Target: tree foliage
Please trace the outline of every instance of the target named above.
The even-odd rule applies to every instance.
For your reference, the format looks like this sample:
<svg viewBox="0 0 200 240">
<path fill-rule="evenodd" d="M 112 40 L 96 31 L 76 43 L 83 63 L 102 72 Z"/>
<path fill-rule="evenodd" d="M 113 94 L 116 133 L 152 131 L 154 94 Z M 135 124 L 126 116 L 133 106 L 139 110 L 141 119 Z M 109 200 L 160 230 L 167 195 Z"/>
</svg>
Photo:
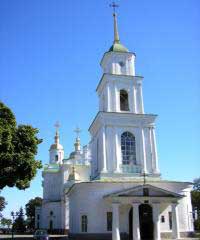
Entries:
<svg viewBox="0 0 200 240">
<path fill-rule="evenodd" d="M 27 227 L 31 230 L 35 228 L 35 208 L 41 206 L 42 204 L 42 198 L 38 197 L 37 197 L 33 199 L 32 199 L 25 205 L 27 220 Z"/>
<path fill-rule="evenodd" d="M 193 183 L 194 181 L 194 186 L 193 187 L 195 191 L 199 191 L 200 193 L 200 177 L 195 179 L 194 179 Z"/>
<path fill-rule="evenodd" d="M 11 110 L 0 101 L 0 189 L 2 189 L 6 186 L 12 187 L 15 186 L 19 189 L 24 189 L 30 186 L 30 182 L 34 177 L 36 175 L 37 169 L 41 168 L 42 166 L 41 162 L 35 160 L 35 156 L 37 153 L 38 144 L 39 144 L 43 141 L 37 138 L 38 129 L 34 128 L 29 125 L 17 125 L 15 117 Z"/>
<path fill-rule="evenodd" d="M 1 213 L 5 207 L 7 203 L 6 202 L 4 197 L 0 196 L 0 217 L 1 219 L 2 215 Z"/>
<path fill-rule="evenodd" d="M 193 189 L 194 189 L 191 193 L 192 203 L 193 211 L 197 211 L 197 217 L 199 217 L 195 220 L 194 225 L 196 230 L 200 230 L 200 178 L 196 178 L 195 180 L 194 178 L 194 184 Z"/>
<path fill-rule="evenodd" d="M 24 219 L 24 214 L 22 206 L 19 210 L 18 215 L 13 224 L 13 228 L 16 232 L 23 233 L 25 232 L 26 228 L 26 223 Z"/>
<path fill-rule="evenodd" d="M 12 220 L 7 218 L 2 218 L 1 221 L 1 225 L 4 227 L 10 228 L 10 227 L 12 224 Z"/>
</svg>

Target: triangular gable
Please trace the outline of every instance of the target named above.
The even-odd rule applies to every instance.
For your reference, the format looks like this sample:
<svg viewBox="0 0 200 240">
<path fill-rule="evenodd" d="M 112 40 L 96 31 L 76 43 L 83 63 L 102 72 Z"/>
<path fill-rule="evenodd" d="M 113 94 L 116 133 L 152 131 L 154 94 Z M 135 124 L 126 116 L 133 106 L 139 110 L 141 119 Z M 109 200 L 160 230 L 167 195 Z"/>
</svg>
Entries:
<svg viewBox="0 0 200 240">
<path fill-rule="evenodd" d="M 128 197 L 135 196 L 140 197 L 144 196 L 144 189 L 149 189 L 147 190 L 149 198 L 150 197 L 169 197 L 180 198 L 184 196 L 177 193 L 161 188 L 148 184 L 143 184 L 145 185 L 140 185 L 124 190 L 112 193 L 105 196 L 103 197 Z"/>
</svg>

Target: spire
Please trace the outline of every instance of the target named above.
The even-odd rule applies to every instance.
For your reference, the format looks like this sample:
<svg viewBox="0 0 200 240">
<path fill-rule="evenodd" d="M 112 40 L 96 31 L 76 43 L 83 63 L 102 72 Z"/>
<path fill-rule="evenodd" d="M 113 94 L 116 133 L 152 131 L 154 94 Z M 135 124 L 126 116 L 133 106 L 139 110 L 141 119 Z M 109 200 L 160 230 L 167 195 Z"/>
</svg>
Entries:
<svg viewBox="0 0 200 240">
<path fill-rule="evenodd" d="M 117 22 L 117 18 L 115 13 L 113 14 L 114 20 L 114 43 L 119 43 L 120 42 L 119 37 L 118 29 Z"/>
<path fill-rule="evenodd" d="M 128 52 L 128 49 L 123 46 L 120 42 L 118 28 L 117 22 L 117 18 L 116 11 L 115 11 L 118 6 L 114 1 L 113 3 L 109 5 L 109 6 L 113 8 L 113 12 L 114 24 L 114 40 L 113 44 L 109 50 L 109 52 Z"/>
<path fill-rule="evenodd" d="M 114 1 L 113 3 L 109 5 L 109 6 L 113 8 L 113 12 L 114 24 L 114 43 L 119 43 L 120 42 L 119 37 L 118 29 L 117 20 L 116 11 L 114 10 L 118 7 L 117 3 L 116 5 Z"/>
</svg>

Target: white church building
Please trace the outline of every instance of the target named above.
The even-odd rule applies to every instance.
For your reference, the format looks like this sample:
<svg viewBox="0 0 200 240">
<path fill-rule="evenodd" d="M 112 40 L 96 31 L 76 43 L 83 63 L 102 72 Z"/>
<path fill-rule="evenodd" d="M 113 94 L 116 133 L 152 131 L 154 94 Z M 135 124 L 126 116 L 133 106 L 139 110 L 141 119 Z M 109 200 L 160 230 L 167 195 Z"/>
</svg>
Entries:
<svg viewBox="0 0 200 240">
<path fill-rule="evenodd" d="M 110 49 L 103 56 L 101 63 L 103 74 L 96 90 L 99 100 L 99 110 L 89 128 L 91 139 L 90 143 L 82 149 L 78 133 L 75 143 L 75 149 L 68 158 L 64 158 L 64 150 L 59 141 L 59 133 L 56 129 L 55 142 L 51 146 L 49 152 L 49 163 L 43 168 L 43 200 L 42 207 L 36 209 L 36 227 L 48 229 L 55 232 L 63 232 L 68 231 L 70 237 L 76 239 L 111 239 L 115 240 L 126 239 L 138 240 L 143 239 L 150 239 L 159 240 L 163 238 L 169 238 L 178 239 L 182 237 L 189 237 L 194 231 L 193 227 L 192 210 L 190 192 L 193 184 L 186 182 L 169 181 L 161 178 L 158 161 L 155 131 L 155 125 L 156 115 L 145 113 L 144 108 L 142 89 L 143 77 L 136 75 L 135 68 L 136 55 L 121 44 L 119 38 L 116 15 L 114 13 L 114 42 Z"/>
</svg>

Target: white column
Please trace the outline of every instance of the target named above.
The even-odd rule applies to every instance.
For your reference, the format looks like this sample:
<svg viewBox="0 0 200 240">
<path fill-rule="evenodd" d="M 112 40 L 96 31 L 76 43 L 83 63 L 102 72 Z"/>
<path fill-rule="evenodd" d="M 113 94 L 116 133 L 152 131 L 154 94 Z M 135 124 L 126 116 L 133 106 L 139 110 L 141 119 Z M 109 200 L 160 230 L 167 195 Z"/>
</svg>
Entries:
<svg viewBox="0 0 200 240">
<path fill-rule="evenodd" d="M 110 85 L 111 84 L 107 83 L 106 88 L 106 101 L 107 99 L 106 111 L 109 112 L 111 111 L 111 98 L 110 89 Z"/>
<path fill-rule="evenodd" d="M 120 171 L 120 164 L 121 164 L 119 152 L 120 145 L 119 144 L 119 138 L 116 127 L 114 132 L 115 136 L 115 163 L 116 165 L 115 172 L 119 173 Z"/>
<path fill-rule="evenodd" d="M 144 131 L 142 127 L 140 129 L 140 143 L 141 141 L 140 148 L 140 156 L 143 167 L 143 173 L 147 173 L 146 157 L 145 142 L 144 135 Z"/>
<path fill-rule="evenodd" d="M 143 115 L 144 111 L 143 98 L 142 89 L 142 85 L 140 82 L 138 85 L 138 96 L 139 100 L 138 98 L 139 101 L 139 105 L 138 108 L 139 106 L 138 113 L 142 113 Z"/>
<path fill-rule="evenodd" d="M 140 203 L 132 203 L 133 209 L 133 227 L 132 225 L 133 229 L 133 240 L 140 240 L 140 232 L 139 217 L 139 207 Z"/>
<path fill-rule="evenodd" d="M 107 172 L 107 164 L 106 160 L 107 162 L 106 153 L 106 133 L 105 126 L 103 126 L 102 131 L 102 141 L 103 153 L 102 154 L 103 158 L 102 161 L 103 159 L 102 165 L 103 163 L 103 169 L 102 170 L 103 172 Z"/>
<path fill-rule="evenodd" d="M 154 127 L 151 127 L 150 130 L 151 139 L 152 151 L 152 157 L 153 169 L 155 173 L 159 173 L 158 163 L 157 148 L 156 142 L 155 131 Z"/>
<path fill-rule="evenodd" d="M 136 113 L 137 113 L 137 104 L 136 91 L 136 87 L 137 86 L 133 85 L 133 112 Z"/>
<path fill-rule="evenodd" d="M 175 239 L 179 239 L 180 237 L 179 226 L 178 211 L 177 207 L 177 203 L 172 203 L 172 238 Z"/>
<path fill-rule="evenodd" d="M 161 239 L 160 234 L 160 203 L 153 203 L 153 215 L 154 231 L 154 240 L 159 240 Z"/>
<path fill-rule="evenodd" d="M 112 219 L 112 240 L 120 240 L 120 236 L 119 223 L 119 205 L 121 204 L 117 203 L 112 203 L 112 214 L 113 212 Z"/>
<path fill-rule="evenodd" d="M 116 112 L 118 112 L 120 108 L 119 103 L 119 95 L 118 90 L 114 83 L 112 84 L 114 84 L 113 87 L 114 96 L 113 101 L 114 99 L 113 104 L 113 110 Z"/>
</svg>

